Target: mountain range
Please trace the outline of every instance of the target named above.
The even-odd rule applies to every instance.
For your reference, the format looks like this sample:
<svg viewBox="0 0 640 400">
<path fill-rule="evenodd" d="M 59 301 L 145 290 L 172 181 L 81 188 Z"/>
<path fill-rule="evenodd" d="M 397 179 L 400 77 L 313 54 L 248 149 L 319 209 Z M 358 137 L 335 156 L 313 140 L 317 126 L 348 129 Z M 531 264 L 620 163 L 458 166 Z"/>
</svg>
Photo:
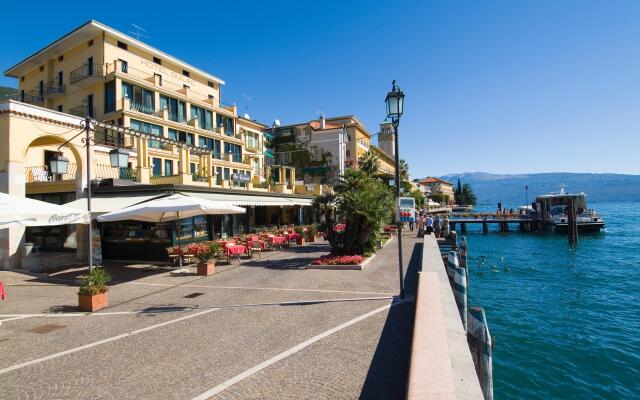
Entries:
<svg viewBox="0 0 640 400">
<path fill-rule="evenodd" d="M 528 186 L 528 202 L 534 200 L 536 196 L 559 191 L 562 183 L 566 185 L 565 190 L 570 193 L 585 192 L 589 202 L 618 201 L 640 201 L 640 175 L 604 173 L 565 173 L 561 172 L 549 173 L 517 174 L 495 174 L 479 172 L 456 174 L 449 174 L 439 177 L 456 185 L 459 177 L 463 184 L 467 183 L 471 185 L 478 199 L 478 204 L 487 204 L 491 205 L 502 202 L 508 206 L 515 206 L 524 205 L 526 200 L 525 186 Z"/>
</svg>

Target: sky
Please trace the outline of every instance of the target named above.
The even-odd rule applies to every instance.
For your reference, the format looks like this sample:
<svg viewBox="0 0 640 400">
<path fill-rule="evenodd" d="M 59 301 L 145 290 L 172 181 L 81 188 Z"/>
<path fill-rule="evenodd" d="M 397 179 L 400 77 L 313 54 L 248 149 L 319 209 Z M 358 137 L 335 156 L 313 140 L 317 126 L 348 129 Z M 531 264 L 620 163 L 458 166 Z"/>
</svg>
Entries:
<svg viewBox="0 0 640 400">
<path fill-rule="evenodd" d="M 308 121 L 324 113 L 327 117 L 354 114 L 374 135 L 385 117 L 384 99 L 395 78 L 405 94 L 405 111 L 399 127 L 400 155 L 409 162 L 411 177 L 478 171 L 497 173 L 572 172 L 640 173 L 640 1 L 508 1 L 373 1 L 258 1 L 112 2 L 65 2 L 53 7 L 50 2 L 30 1 L 27 8 L 20 2 L 3 2 L 0 34 L 4 39 L 0 44 L 0 67 L 2 71 L 91 18 L 129 34 L 133 23 L 145 29 L 143 41 L 227 81 L 222 91 L 222 101 L 237 104 L 240 112 L 269 125 L 277 118 L 284 124 Z M 18 87 L 15 79 L 2 76 L 0 85 Z"/>
</svg>

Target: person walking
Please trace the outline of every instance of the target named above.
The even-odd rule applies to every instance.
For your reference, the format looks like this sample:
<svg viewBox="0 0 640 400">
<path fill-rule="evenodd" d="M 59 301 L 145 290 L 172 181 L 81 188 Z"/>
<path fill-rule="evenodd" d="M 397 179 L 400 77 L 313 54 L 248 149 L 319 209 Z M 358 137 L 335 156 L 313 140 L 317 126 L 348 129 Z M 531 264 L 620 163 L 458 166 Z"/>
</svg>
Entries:
<svg viewBox="0 0 640 400">
<path fill-rule="evenodd" d="M 427 216 L 426 225 L 426 233 L 430 235 L 433 231 L 433 223 L 434 221 L 430 214 Z"/>
<path fill-rule="evenodd" d="M 412 212 L 413 214 L 410 220 L 409 221 L 409 227 L 411 232 L 415 231 L 414 230 L 414 224 L 416 213 L 416 212 L 414 209 Z"/>
<path fill-rule="evenodd" d="M 442 237 L 441 236 L 442 220 L 439 214 L 437 214 L 435 219 L 434 222 L 434 230 L 436 238 Z"/>
</svg>

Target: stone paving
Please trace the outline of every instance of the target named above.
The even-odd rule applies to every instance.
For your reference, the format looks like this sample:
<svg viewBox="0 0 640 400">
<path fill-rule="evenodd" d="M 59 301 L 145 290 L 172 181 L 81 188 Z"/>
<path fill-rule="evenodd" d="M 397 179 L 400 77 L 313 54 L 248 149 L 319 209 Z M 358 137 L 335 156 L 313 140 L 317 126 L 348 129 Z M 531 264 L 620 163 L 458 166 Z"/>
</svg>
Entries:
<svg viewBox="0 0 640 400">
<path fill-rule="evenodd" d="M 306 270 L 302 267 L 329 250 L 327 244 L 317 243 L 266 254 L 262 257 L 218 268 L 216 275 L 201 277 L 193 275 L 173 276 L 163 269 L 145 271 L 140 268 L 109 267 L 115 282 L 110 288 L 110 307 L 92 315 L 75 313 L 77 287 L 73 286 L 73 280 L 80 270 L 61 271 L 48 277 L 36 277 L 10 272 L 0 272 L 0 279 L 7 285 L 8 299 L 0 304 L 0 399 L 193 399 L 215 387 L 225 387 L 211 396 L 217 399 L 297 399 L 404 398 L 413 320 L 413 301 L 391 303 L 398 290 L 397 247 L 395 242 L 381 251 L 363 271 Z M 406 235 L 404 254 L 408 296 L 415 292 L 415 275 L 419 264 L 421 243 Z M 44 325 L 56 325 L 49 333 L 34 333 Z M 340 329 L 336 328 L 355 318 L 363 318 Z M 307 346 L 298 346 L 311 338 L 318 338 Z M 364 319 L 366 313 L 388 306 Z M 48 313 L 16 319 L 18 315 Z M 197 297 L 184 298 L 192 293 L 203 293 Z"/>
</svg>

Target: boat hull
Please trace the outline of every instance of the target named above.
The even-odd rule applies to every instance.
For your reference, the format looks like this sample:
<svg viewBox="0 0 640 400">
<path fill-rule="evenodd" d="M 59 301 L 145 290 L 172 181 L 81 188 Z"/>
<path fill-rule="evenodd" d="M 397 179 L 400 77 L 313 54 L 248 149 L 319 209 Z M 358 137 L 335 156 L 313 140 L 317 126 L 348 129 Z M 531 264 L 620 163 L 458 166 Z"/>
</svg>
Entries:
<svg viewBox="0 0 640 400">
<path fill-rule="evenodd" d="M 577 226 L 579 232 L 597 232 L 604 228 L 605 226 L 604 222 L 591 222 L 587 223 L 578 223 Z M 568 224 L 564 223 L 553 224 L 553 231 L 560 233 L 566 233 L 568 229 Z"/>
</svg>

